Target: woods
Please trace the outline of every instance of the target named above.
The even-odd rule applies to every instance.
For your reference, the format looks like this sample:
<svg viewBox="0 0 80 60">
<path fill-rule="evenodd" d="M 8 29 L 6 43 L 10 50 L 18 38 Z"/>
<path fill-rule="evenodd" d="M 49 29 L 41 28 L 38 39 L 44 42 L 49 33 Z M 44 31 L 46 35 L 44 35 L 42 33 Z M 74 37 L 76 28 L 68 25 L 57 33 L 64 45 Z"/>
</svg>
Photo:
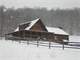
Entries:
<svg viewBox="0 0 80 60">
<path fill-rule="evenodd" d="M 64 30 L 73 35 L 80 35 L 79 31 L 80 33 L 80 23 L 79 25 L 80 21 L 80 8 L 68 9 L 58 9 L 54 10 L 54 9 L 49 10 L 45 8 L 27 8 L 29 7 L 24 8 L 20 8 L 16 9 L 12 8 L 7 8 L 4 6 L 0 6 L 0 32 L 2 35 L 3 36 L 5 35 L 3 34 L 9 33 L 13 31 L 14 31 L 14 30 L 18 25 L 18 24 L 33 20 L 37 18 L 38 17 L 42 19 L 45 25 L 53 27 L 57 26 L 55 27 L 62 27 Z"/>
</svg>

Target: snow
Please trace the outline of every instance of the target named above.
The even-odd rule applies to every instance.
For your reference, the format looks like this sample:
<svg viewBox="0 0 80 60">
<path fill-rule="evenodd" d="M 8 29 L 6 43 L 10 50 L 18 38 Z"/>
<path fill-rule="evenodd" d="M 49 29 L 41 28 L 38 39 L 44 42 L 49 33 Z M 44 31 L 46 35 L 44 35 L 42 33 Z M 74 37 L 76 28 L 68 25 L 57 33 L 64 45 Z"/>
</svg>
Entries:
<svg viewBox="0 0 80 60">
<path fill-rule="evenodd" d="M 17 27 L 14 32 L 19 31 L 19 27 Z"/>
<path fill-rule="evenodd" d="M 36 45 L 27 45 L 27 42 L 23 43 L 20 43 L 16 41 L 7 40 L 3 39 L 4 40 L 0 40 L 0 60 L 80 60 L 80 49 L 75 49 L 65 48 L 63 51 L 62 48 L 56 48 L 54 47 L 50 49 L 47 47 L 40 47 L 42 46 L 37 47 Z M 73 39 L 69 41 L 76 40 L 76 37 L 78 41 L 79 39 L 80 41 L 79 37 L 80 39 L 80 36 L 71 36 L 70 39 Z"/>
<path fill-rule="evenodd" d="M 70 42 L 80 42 L 80 36 L 74 36 L 76 35 L 73 36 L 69 36 Z"/>
<path fill-rule="evenodd" d="M 68 33 L 67 33 L 63 30 L 59 28 L 55 27 L 47 27 L 46 25 L 46 27 L 48 31 L 49 32 L 53 32 L 54 34 L 58 34 L 69 35 Z"/>
<path fill-rule="evenodd" d="M 29 23 L 31 24 L 29 26 L 25 28 L 25 30 L 29 30 L 39 19 L 40 18 L 36 19 L 35 20 L 23 23 L 19 24 L 21 25 Z M 19 31 L 19 27 L 17 27 L 14 31 L 14 32 Z"/>
<path fill-rule="evenodd" d="M 30 22 L 32 23 L 26 28 L 25 29 L 25 30 L 29 30 L 39 19 L 39 18 Z"/>
<path fill-rule="evenodd" d="M 68 43 L 70 44 L 80 46 L 80 36 L 69 36 L 69 42 L 78 42 L 76 43 Z"/>
</svg>

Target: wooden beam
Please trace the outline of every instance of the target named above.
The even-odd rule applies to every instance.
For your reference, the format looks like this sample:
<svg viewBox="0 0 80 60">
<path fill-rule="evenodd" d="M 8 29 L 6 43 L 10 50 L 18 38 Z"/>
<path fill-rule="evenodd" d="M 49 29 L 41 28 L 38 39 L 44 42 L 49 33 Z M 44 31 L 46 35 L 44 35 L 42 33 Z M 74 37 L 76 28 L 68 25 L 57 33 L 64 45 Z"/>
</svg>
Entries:
<svg viewBox="0 0 80 60">
<path fill-rule="evenodd" d="M 49 50 L 51 47 L 51 42 L 49 40 Z"/>
</svg>

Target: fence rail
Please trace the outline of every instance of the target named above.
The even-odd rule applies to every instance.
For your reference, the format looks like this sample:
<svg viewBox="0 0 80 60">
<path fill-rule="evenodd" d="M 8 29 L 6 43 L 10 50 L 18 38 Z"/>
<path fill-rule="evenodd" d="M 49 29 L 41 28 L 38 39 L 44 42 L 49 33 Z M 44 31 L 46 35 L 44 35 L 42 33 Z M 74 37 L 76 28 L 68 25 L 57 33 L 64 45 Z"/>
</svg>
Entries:
<svg viewBox="0 0 80 60">
<path fill-rule="evenodd" d="M 26 41 L 22 42 L 19 43 L 26 43 L 28 46 L 30 44 L 38 46 L 36 47 L 42 46 L 51 48 L 55 47 L 56 48 L 62 48 L 64 51 L 64 47 L 65 48 L 78 49 L 80 49 L 80 46 L 68 44 L 67 45 L 63 43 L 64 44 L 60 44 L 60 42 L 58 43 L 50 42 L 46 41 L 48 42 L 42 41 L 31 41 L 27 40 L 29 41 L 24 42 Z M 70 43 L 75 43 L 78 44 L 76 42 L 67 42 Z M 80 45 L 80 42 L 78 42 L 79 43 Z"/>
<path fill-rule="evenodd" d="M 16 38 L 19 38 L 21 40 L 11 40 L 14 41 L 18 41 L 20 43 L 26 43 L 27 45 L 32 44 L 33 45 L 37 45 L 37 47 L 42 46 L 49 47 L 50 48 L 54 47 L 58 48 L 62 48 L 64 51 L 64 48 L 69 48 L 76 49 L 80 49 L 80 42 L 52 42 L 49 40 L 43 41 L 45 40 L 38 39 L 28 38 L 24 38 L 22 39 L 18 37 L 14 37 Z M 23 41 L 25 42 L 22 42 Z M 67 43 L 67 44 L 66 45 L 66 43 Z"/>
</svg>

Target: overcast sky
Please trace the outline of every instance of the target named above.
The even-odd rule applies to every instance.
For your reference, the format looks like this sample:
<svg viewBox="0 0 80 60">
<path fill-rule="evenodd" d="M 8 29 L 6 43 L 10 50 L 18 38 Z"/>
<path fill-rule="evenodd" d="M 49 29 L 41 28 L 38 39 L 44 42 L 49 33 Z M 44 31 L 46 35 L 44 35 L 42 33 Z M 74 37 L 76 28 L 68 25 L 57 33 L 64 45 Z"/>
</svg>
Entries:
<svg viewBox="0 0 80 60">
<path fill-rule="evenodd" d="M 80 7 L 80 0 L 0 0 L 0 5 L 5 5 L 7 7 L 13 7 L 17 8 L 22 7 L 46 7 L 50 9 L 51 8 L 71 8 Z"/>
</svg>

